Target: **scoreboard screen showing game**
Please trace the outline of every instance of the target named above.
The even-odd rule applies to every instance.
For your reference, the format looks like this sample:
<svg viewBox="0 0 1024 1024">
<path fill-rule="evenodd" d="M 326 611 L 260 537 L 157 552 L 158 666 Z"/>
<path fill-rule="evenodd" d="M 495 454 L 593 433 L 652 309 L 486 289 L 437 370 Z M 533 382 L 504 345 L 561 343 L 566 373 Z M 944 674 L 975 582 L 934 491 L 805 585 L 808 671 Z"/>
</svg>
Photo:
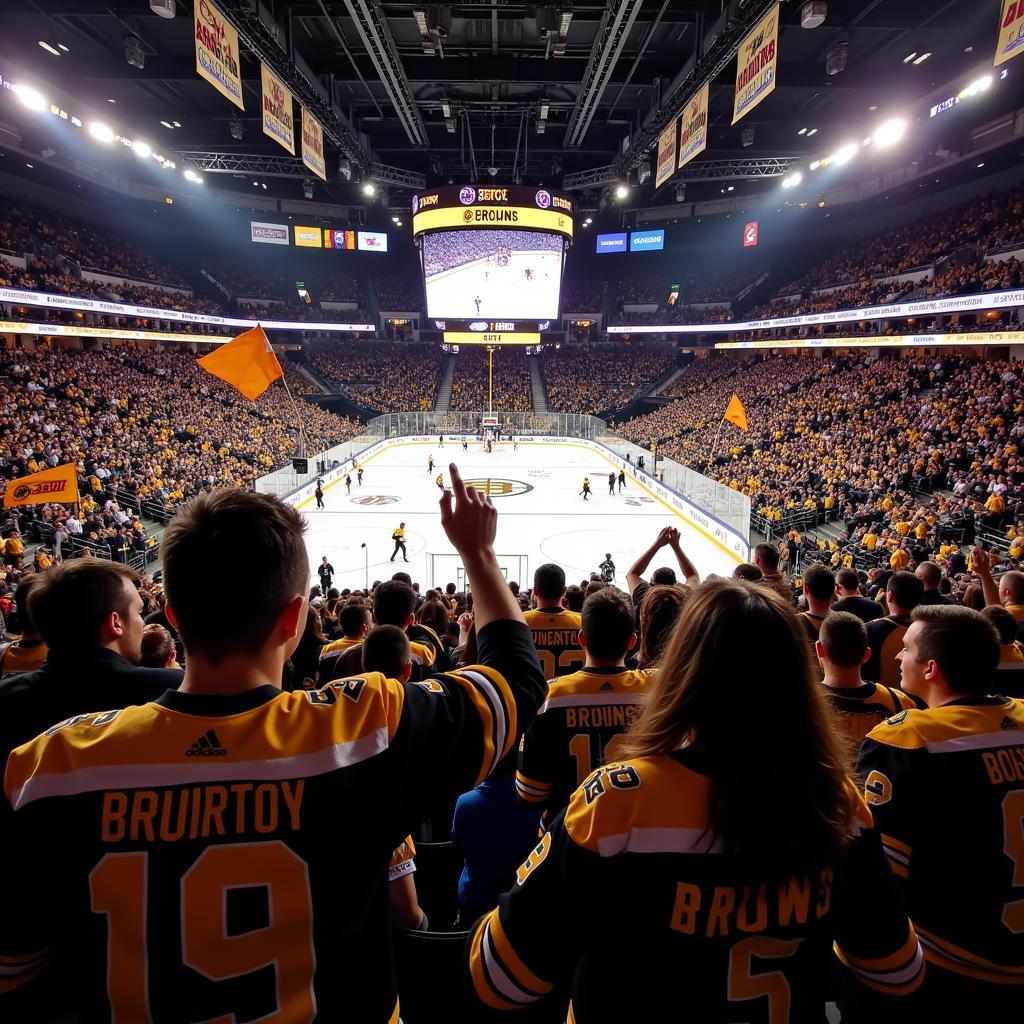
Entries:
<svg viewBox="0 0 1024 1024">
<path fill-rule="evenodd" d="M 442 189 L 413 198 L 413 234 L 420 246 L 428 316 L 461 320 L 490 320 L 516 318 L 523 320 L 550 320 L 558 317 L 564 253 L 572 237 L 572 201 L 545 190 L 511 186 L 476 187 L 467 185 Z"/>
</svg>

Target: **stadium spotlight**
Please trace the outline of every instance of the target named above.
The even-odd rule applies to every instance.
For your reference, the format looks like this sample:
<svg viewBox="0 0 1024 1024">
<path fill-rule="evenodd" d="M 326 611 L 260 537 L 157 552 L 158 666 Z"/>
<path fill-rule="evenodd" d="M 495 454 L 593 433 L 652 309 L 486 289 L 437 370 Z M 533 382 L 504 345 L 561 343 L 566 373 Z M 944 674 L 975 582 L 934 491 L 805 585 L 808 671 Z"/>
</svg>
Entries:
<svg viewBox="0 0 1024 1024">
<path fill-rule="evenodd" d="M 352 177 L 352 165 L 350 160 L 345 157 L 340 157 L 338 165 L 338 173 L 341 178 L 346 181 L 350 181 Z"/>
<path fill-rule="evenodd" d="M 183 171 L 183 176 L 190 182 L 196 184 L 202 184 L 204 180 L 202 176 L 193 169 L 189 167 Z"/>
<path fill-rule="evenodd" d="M 302 189 L 304 198 L 308 200 L 312 200 L 314 193 L 314 184 L 311 179 L 305 178 L 302 183 Z"/>
<path fill-rule="evenodd" d="M 623 199 L 627 197 L 629 193 L 629 189 L 627 185 L 623 183 L 621 183 L 616 186 L 614 194 L 617 199 Z"/>
<path fill-rule="evenodd" d="M 686 187 L 685 183 L 680 183 L 675 186 L 675 201 L 681 203 L 685 201 L 686 197 Z"/>
<path fill-rule="evenodd" d="M 741 132 L 741 143 L 744 148 L 752 146 L 755 140 L 755 130 L 754 126 L 745 126 Z"/>
<path fill-rule="evenodd" d="M 111 127 L 102 122 L 94 121 L 89 124 L 88 129 L 90 135 L 98 141 L 108 144 L 113 142 L 115 138 L 115 133 Z"/>
<path fill-rule="evenodd" d="M 131 145 L 133 150 L 139 157 L 144 158 L 150 157 L 153 151 L 151 145 L 143 140 L 133 140 Z"/>
<path fill-rule="evenodd" d="M 859 148 L 858 144 L 854 143 L 848 143 L 835 152 L 828 162 L 840 165 L 842 165 L 848 162 L 856 155 Z"/>
<path fill-rule="evenodd" d="M 32 87 L 21 84 L 14 84 L 11 88 L 14 93 L 22 103 L 31 110 L 41 111 L 47 108 L 47 101 L 44 96 Z"/>
<path fill-rule="evenodd" d="M 233 117 L 229 122 L 229 132 L 232 139 L 236 141 L 240 141 L 243 139 L 245 130 L 242 121 L 235 117 Z"/>
<path fill-rule="evenodd" d="M 991 87 L 993 80 L 991 75 L 986 75 L 973 81 L 963 90 L 958 95 L 958 99 L 974 96 L 986 91 Z"/>
<path fill-rule="evenodd" d="M 376 193 L 376 186 L 371 182 L 365 182 L 362 187 L 362 191 L 365 196 L 370 197 L 374 196 Z"/>
<path fill-rule="evenodd" d="M 794 171 L 782 180 L 782 186 L 785 188 L 793 188 L 801 183 L 803 179 L 803 174 L 799 171 Z"/>
<path fill-rule="evenodd" d="M 142 71 L 145 66 L 145 54 L 140 41 L 137 37 L 129 35 L 124 37 L 123 42 L 125 59 L 128 64 Z"/>
<path fill-rule="evenodd" d="M 906 120 L 899 118 L 894 118 L 883 123 L 875 132 L 873 138 L 875 143 L 880 146 L 885 147 L 893 145 L 900 141 L 906 132 L 908 125 Z"/>
</svg>

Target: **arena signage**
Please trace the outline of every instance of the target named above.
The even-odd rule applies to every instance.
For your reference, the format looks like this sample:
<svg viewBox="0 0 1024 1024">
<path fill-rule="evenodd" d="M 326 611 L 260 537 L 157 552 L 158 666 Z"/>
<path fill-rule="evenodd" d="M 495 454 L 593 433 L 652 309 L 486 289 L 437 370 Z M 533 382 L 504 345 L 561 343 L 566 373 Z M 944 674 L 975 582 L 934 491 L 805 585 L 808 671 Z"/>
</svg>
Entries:
<svg viewBox="0 0 1024 1024">
<path fill-rule="evenodd" d="M 925 347 L 987 346 L 991 345 L 1024 344 L 1024 331 L 994 331 L 986 332 L 915 334 L 888 336 L 866 336 L 813 339 L 789 339 L 716 343 L 715 348 L 723 350 L 746 349 L 815 349 Z"/>
<path fill-rule="evenodd" d="M 596 237 L 596 253 L 601 254 L 620 252 L 627 252 L 627 236 L 625 232 L 600 234 Z"/>
<path fill-rule="evenodd" d="M 269 330 L 321 331 L 327 333 L 352 332 L 373 332 L 376 326 L 369 323 L 353 324 L 307 321 L 280 321 L 264 319 L 245 319 L 123 304 L 110 301 L 0 287 L 0 303 L 6 303 L 138 317 L 183 323 L 206 324 L 229 327 L 251 328 L 258 323 Z M 189 340 L 207 340 L 215 343 L 221 340 L 213 336 L 186 335 Z M 64 333 L 83 335 L 83 329 L 70 324 Z M 47 331 L 38 333 L 62 333 L 54 329 L 62 325 L 46 324 Z M 114 336 L 130 336 L 123 332 Z"/>
<path fill-rule="evenodd" d="M 477 186 L 468 184 L 442 188 L 423 194 L 414 195 L 412 200 L 413 236 L 432 230 L 487 226 L 546 230 L 573 238 L 573 203 L 571 199 L 543 188 L 535 189 L 522 186 Z"/>
<path fill-rule="evenodd" d="M 664 250 L 665 232 L 663 228 L 658 230 L 636 231 L 630 233 L 630 251 L 634 252 Z"/>
<path fill-rule="evenodd" d="M 915 301 L 762 320 L 698 324 L 626 325 L 608 326 L 608 334 L 683 333 L 689 334 L 730 333 L 754 330 L 768 330 L 776 328 L 852 322 L 867 320 L 959 313 L 1024 306 L 1024 288 L 919 301 Z"/>
<path fill-rule="evenodd" d="M 285 245 L 290 245 L 289 230 L 288 225 L 263 222 L 250 222 L 251 241 L 255 243 L 263 243 Z"/>
<path fill-rule="evenodd" d="M 445 344 L 466 345 L 539 345 L 541 340 L 540 332 L 516 331 L 490 331 L 484 332 L 462 331 L 444 331 L 443 340 Z"/>
</svg>

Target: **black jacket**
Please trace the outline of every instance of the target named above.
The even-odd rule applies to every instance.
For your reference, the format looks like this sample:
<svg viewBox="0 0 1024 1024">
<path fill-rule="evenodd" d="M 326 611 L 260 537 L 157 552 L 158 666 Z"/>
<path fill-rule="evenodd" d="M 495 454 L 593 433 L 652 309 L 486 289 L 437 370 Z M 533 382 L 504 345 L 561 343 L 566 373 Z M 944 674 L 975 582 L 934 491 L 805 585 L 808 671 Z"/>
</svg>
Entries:
<svg viewBox="0 0 1024 1024">
<path fill-rule="evenodd" d="M 5 766 L 10 751 L 33 738 L 51 726 L 75 715 L 145 704 L 160 697 L 168 689 L 178 689 L 184 674 L 180 669 L 154 669 L 135 666 L 116 652 L 103 648 L 96 648 L 78 655 L 47 660 L 41 668 L 0 681 L 0 766 Z"/>
</svg>

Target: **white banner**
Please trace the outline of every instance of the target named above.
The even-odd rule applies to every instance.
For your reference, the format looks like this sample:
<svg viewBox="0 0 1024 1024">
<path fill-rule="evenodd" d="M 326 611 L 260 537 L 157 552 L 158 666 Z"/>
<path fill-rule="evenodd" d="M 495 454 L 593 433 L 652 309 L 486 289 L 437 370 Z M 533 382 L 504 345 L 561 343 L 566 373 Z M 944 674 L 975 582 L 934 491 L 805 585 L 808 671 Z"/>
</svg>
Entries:
<svg viewBox="0 0 1024 1024">
<path fill-rule="evenodd" d="M 794 339 L 783 339 L 716 343 L 714 347 L 719 350 L 753 349 L 862 348 L 931 347 L 984 346 L 1014 344 L 1024 344 L 1024 331 L 994 331 L 984 332 L 920 334 Z"/>
<path fill-rule="evenodd" d="M 150 307 L 136 306 L 72 296 L 7 288 L 0 288 L 0 303 L 41 306 L 111 314 L 143 317 L 168 321 L 250 328 L 258 324 L 270 329 L 336 332 L 373 332 L 376 326 L 368 323 L 352 324 L 305 321 L 280 321 L 234 318 Z"/>
<path fill-rule="evenodd" d="M 1024 305 L 1024 288 L 982 293 L 929 300 L 833 311 L 764 320 L 699 324 L 635 325 L 617 325 L 606 328 L 609 334 L 681 333 L 685 334 L 726 333 L 796 326 L 811 326 L 823 324 L 853 322 L 861 320 L 894 318 L 1006 308 Z"/>
</svg>

